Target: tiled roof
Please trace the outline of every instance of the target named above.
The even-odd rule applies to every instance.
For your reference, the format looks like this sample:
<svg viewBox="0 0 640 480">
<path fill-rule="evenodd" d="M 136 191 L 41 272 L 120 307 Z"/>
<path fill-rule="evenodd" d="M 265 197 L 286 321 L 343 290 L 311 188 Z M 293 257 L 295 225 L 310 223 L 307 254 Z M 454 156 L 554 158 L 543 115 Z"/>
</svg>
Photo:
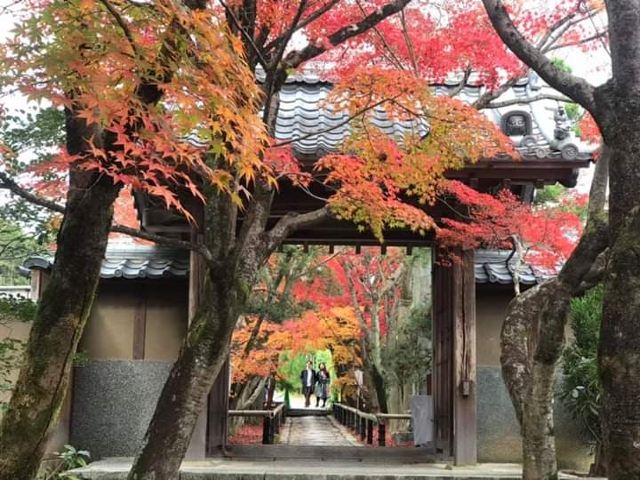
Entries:
<svg viewBox="0 0 640 480">
<path fill-rule="evenodd" d="M 184 251 L 155 247 L 136 247 L 123 250 L 108 250 L 103 261 L 101 271 L 101 278 L 109 279 L 113 278 L 134 279 L 145 278 L 154 279 L 172 277 L 186 277 L 189 269 L 189 256 Z M 23 267 L 27 269 L 49 269 L 52 264 L 53 258 L 37 257 L 32 257 L 25 262 Z"/>
<path fill-rule="evenodd" d="M 189 257 L 184 251 L 155 247 L 136 247 L 123 250 L 108 249 L 101 270 L 101 278 L 110 279 L 114 278 L 131 279 L 137 279 L 144 278 L 153 279 L 177 277 L 182 278 L 188 276 L 189 266 Z M 512 284 L 513 258 L 507 264 L 511 251 L 479 250 L 475 252 L 475 279 L 477 284 Z M 521 284 L 532 285 L 538 283 L 548 277 L 525 264 L 521 266 L 520 278 Z M 25 270 L 40 269 L 45 270 L 51 268 L 53 258 L 37 257 L 32 257 L 25 262 L 23 266 Z"/>
<path fill-rule="evenodd" d="M 348 114 L 343 111 L 337 111 L 324 103 L 332 87 L 331 83 L 322 80 L 315 74 L 297 74 L 291 76 L 280 92 L 280 100 L 275 135 L 278 140 L 284 141 L 298 139 L 293 145 L 295 151 L 300 154 L 319 157 L 329 152 L 337 150 L 349 134 Z M 500 108 L 486 109 L 482 112 L 497 125 L 501 127 L 503 116 L 511 112 L 525 112 L 531 117 L 531 134 L 524 137 L 512 137 L 517 149 L 524 158 L 564 158 L 560 150 L 552 145 L 556 125 L 554 115 L 559 104 L 554 100 L 542 100 L 531 103 L 526 101 L 541 94 L 558 94 L 534 77 L 523 79 L 502 96 L 498 101 L 509 101 L 522 98 L 523 103 Z M 374 111 L 372 123 L 392 137 L 399 138 L 409 133 L 416 133 L 421 136 L 429 132 L 428 122 L 395 121 L 388 118 L 381 107 Z M 465 102 L 472 103 L 484 93 L 484 86 L 475 84 L 466 84 L 455 97 Z M 593 149 L 583 143 L 572 134 L 570 139 L 562 144 L 563 148 L 569 143 L 575 145 L 577 158 L 590 158 Z M 442 84 L 432 86 L 435 95 L 447 95 L 459 89 L 459 82 L 452 80 Z"/>
<path fill-rule="evenodd" d="M 509 257 L 513 256 L 510 251 L 494 250 L 476 250 L 474 259 L 475 277 L 476 284 L 509 284 L 513 283 L 513 272 L 515 269 L 515 259 Z M 545 280 L 549 276 L 541 272 L 536 270 L 530 265 L 525 263 L 520 266 L 519 271 L 520 283 L 526 285 L 533 285 Z"/>
</svg>

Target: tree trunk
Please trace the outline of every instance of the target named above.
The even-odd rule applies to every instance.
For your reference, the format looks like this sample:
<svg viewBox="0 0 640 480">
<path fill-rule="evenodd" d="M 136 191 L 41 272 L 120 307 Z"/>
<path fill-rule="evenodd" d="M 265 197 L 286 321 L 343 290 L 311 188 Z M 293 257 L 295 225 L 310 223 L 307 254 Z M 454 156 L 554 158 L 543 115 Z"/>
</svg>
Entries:
<svg viewBox="0 0 640 480">
<path fill-rule="evenodd" d="M 503 376 L 520 424 L 523 438 L 523 479 L 557 479 L 557 465 L 554 433 L 553 404 L 556 367 L 564 348 L 566 324 L 572 298 L 584 292 L 602 273 L 602 254 L 607 244 L 607 225 L 602 219 L 608 169 L 608 151 L 602 157 L 597 167 L 592 186 L 588 222 L 580 242 L 559 273 L 557 277 L 533 288 L 513 299 L 509 305 L 501 334 L 501 361 Z"/>
<path fill-rule="evenodd" d="M 371 378 L 373 386 L 377 400 L 378 408 L 379 412 L 384 413 L 389 413 L 387 398 L 387 392 L 386 383 L 383 376 L 383 372 L 379 371 L 376 365 L 372 364 L 370 367 L 371 373 Z"/>
<path fill-rule="evenodd" d="M 604 448 L 602 443 L 598 442 L 595 447 L 594 462 L 590 467 L 589 474 L 590 476 L 601 477 L 607 477 L 607 472 L 604 453 Z"/>
<path fill-rule="evenodd" d="M 188 335 L 164 387 L 146 435 L 143 449 L 136 459 L 128 478 L 132 480 L 178 480 L 179 469 L 190 442 L 196 422 L 204 407 L 207 396 L 228 354 L 231 336 L 235 324 L 246 302 L 249 289 L 221 270 L 220 272 L 210 272 L 206 280 L 201 301 L 189 330 Z"/>
<path fill-rule="evenodd" d="M 612 162 L 610 221 L 611 225 L 610 254 L 606 278 L 599 352 L 600 377 L 603 385 L 603 435 L 609 479 L 621 479 L 640 478 L 640 136 L 621 126 L 623 141 L 620 146 L 614 146 Z M 636 131 L 638 115 L 627 125 Z"/>
<path fill-rule="evenodd" d="M 520 59 L 531 67 L 548 83 L 589 111 L 597 122 L 606 144 L 611 150 L 610 200 L 609 205 L 609 255 L 604 286 L 603 316 L 599 348 L 599 367 L 603 390 L 603 441 L 609 478 L 613 480 L 640 478 L 640 353 L 640 136 L 637 125 L 640 114 L 640 6 L 640 0 L 609 0 L 605 1 L 613 76 L 607 82 L 597 87 L 556 67 L 541 51 L 531 44 L 517 31 L 504 4 L 499 0 L 482 0 L 494 27 L 502 39 Z"/>
<path fill-rule="evenodd" d="M 51 275 L 40 300 L 27 344 L 21 370 L 6 413 L 0 427 L 0 480 L 31 480 L 38 470 L 40 461 L 45 452 L 48 434 L 56 424 L 58 414 L 65 397 L 74 355 L 93 302 L 113 217 L 113 206 L 120 189 L 109 177 L 72 168 L 64 218 L 57 239 L 57 249 Z M 90 133 L 83 120 L 66 111 L 67 150 L 72 154 L 84 151 Z"/>
</svg>

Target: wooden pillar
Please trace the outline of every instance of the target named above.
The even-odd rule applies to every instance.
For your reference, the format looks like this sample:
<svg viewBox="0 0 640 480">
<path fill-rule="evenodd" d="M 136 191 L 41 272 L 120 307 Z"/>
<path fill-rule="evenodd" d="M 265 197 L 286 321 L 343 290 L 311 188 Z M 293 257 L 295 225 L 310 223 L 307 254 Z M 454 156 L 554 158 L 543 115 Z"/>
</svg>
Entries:
<svg viewBox="0 0 640 480">
<path fill-rule="evenodd" d="M 146 331 L 147 317 L 147 291 L 146 286 L 141 285 L 138 290 L 138 296 L 137 303 L 134 315 L 133 348 L 133 354 L 132 356 L 134 360 L 144 360 L 145 356 Z"/>
<path fill-rule="evenodd" d="M 451 302 L 453 286 L 452 268 L 435 263 L 433 269 L 433 299 L 432 308 L 433 330 L 433 362 L 432 387 L 434 407 L 434 441 L 437 452 L 447 457 L 453 455 L 453 371 L 452 367 L 453 347 L 452 331 L 453 325 Z"/>
<path fill-rule="evenodd" d="M 433 381 L 435 436 L 436 448 L 446 456 L 453 456 L 456 465 L 468 465 L 477 463 L 476 359 L 475 281 L 474 272 L 473 251 L 469 250 L 459 253 L 459 258 L 450 266 L 434 265 L 433 334 L 434 359 L 433 364 Z"/>
<path fill-rule="evenodd" d="M 212 456 L 218 456 L 223 453 L 227 443 L 228 411 L 229 389 L 230 367 L 228 358 L 213 385 L 209 396 L 208 409 L 207 436 L 207 455 Z"/>
<path fill-rule="evenodd" d="M 203 281 L 204 267 L 203 262 L 199 255 L 191 251 L 190 258 L 188 294 L 188 322 L 189 326 L 195 314 L 201 294 Z M 184 459 L 193 460 L 202 460 L 206 457 L 207 427 L 207 408 L 205 407 L 199 416 L 194 430 L 189 448 Z M 196 240 L 194 234 L 191 240 Z"/>
<path fill-rule="evenodd" d="M 455 386 L 453 411 L 454 415 L 454 457 L 456 465 L 471 465 L 477 463 L 477 432 L 476 375 L 476 310 L 475 291 L 474 254 L 473 250 L 465 250 L 462 255 L 464 261 L 454 268 L 455 303 L 453 348 L 454 352 L 454 386 Z"/>
</svg>

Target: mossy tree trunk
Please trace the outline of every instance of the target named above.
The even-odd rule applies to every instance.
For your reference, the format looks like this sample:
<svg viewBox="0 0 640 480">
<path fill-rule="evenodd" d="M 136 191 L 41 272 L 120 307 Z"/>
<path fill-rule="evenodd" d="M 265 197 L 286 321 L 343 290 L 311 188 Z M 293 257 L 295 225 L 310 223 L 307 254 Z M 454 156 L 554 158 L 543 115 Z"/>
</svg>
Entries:
<svg viewBox="0 0 640 480">
<path fill-rule="evenodd" d="M 580 78 L 560 69 L 517 31 L 502 0 L 482 0 L 495 29 L 501 38 L 520 59 L 532 68 L 548 83 L 590 112 L 600 128 L 605 143 L 611 151 L 608 257 L 604 287 L 603 316 L 599 349 L 599 367 L 603 390 L 603 442 L 608 475 L 611 480 L 640 478 L 640 362 L 640 134 L 638 130 L 640 111 L 640 0 L 609 0 L 605 2 L 612 69 L 610 80 L 597 87 Z"/>
<path fill-rule="evenodd" d="M 599 362 L 600 376 L 603 388 L 603 434 L 605 457 L 609 478 L 613 480 L 621 479 L 640 478 L 640 135 L 637 129 L 637 123 L 640 116 L 640 81 L 637 92 L 629 92 L 629 97 L 617 96 L 616 108 L 617 113 L 609 140 L 614 144 L 611 169 L 610 225 L 610 249 L 607 272 L 604 283 L 603 317 L 599 345 Z M 640 17 L 640 6 L 635 15 Z"/>
<path fill-rule="evenodd" d="M 526 480 L 555 479 L 558 473 L 555 442 L 553 404 L 555 392 L 556 368 L 565 344 L 565 332 L 571 301 L 577 295 L 582 293 L 602 276 L 604 259 L 602 254 L 607 244 L 607 227 L 603 221 L 608 161 L 608 152 L 598 164 L 591 191 L 589 217 L 586 229 L 577 247 L 565 264 L 557 277 L 516 296 L 509 305 L 501 334 L 501 361 L 503 376 L 512 400 L 521 429 L 523 440 L 523 476 Z"/>
<path fill-rule="evenodd" d="M 178 480 L 181 462 L 187 451 L 196 422 L 205 405 L 208 394 L 229 353 L 231 337 L 239 317 L 244 311 L 259 270 L 265 263 L 270 253 L 274 251 L 294 228 L 323 220 L 328 214 L 326 209 L 299 215 L 287 214 L 272 229 L 266 230 L 273 192 L 258 185 L 238 231 L 237 229 L 238 208 L 227 195 L 208 191 L 204 217 L 204 245 L 211 254 L 205 269 L 205 281 L 199 304 L 183 345 L 163 389 L 140 451 L 128 476 L 129 480 Z"/>
<path fill-rule="evenodd" d="M 30 480 L 34 478 L 45 450 L 49 433 L 56 424 L 58 414 L 65 397 L 70 372 L 78 343 L 92 306 L 113 215 L 113 205 L 120 189 L 110 178 L 89 172 L 73 169 L 70 176 L 70 184 L 64 217 L 57 239 L 57 249 L 51 275 L 43 292 L 30 333 L 21 370 L 0 430 L 0 480 Z M 71 154 L 82 152 L 86 147 L 85 140 L 91 133 L 83 122 L 68 111 L 66 117 L 67 147 Z"/>
</svg>

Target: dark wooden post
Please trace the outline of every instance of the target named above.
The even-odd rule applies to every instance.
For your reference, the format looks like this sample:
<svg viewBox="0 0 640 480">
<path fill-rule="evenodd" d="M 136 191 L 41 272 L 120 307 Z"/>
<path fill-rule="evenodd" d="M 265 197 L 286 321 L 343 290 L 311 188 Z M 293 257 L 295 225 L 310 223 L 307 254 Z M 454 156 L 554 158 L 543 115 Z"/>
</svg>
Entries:
<svg viewBox="0 0 640 480">
<path fill-rule="evenodd" d="M 433 267 L 433 302 L 432 307 L 433 329 L 433 373 L 432 377 L 433 387 L 434 415 L 434 442 L 437 451 L 447 457 L 453 455 L 453 407 L 452 366 L 453 346 L 452 331 L 453 327 L 452 296 L 453 285 L 452 278 L 452 268 L 435 263 Z"/>
<path fill-rule="evenodd" d="M 477 463 L 477 416 L 476 393 L 476 316 L 474 258 L 474 250 L 464 250 L 463 255 L 463 263 L 456 267 L 454 281 L 456 296 L 454 322 L 454 385 L 456 389 L 454 397 L 454 457 L 456 465 L 471 465 Z"/>
<path fill-rule="evenodd" d="M 278 412 L 278 414 L 274 417 L 273 421 L 273 425 L 274 435 L 276 435 L 280 433 L 280 412 Z"/>
<path fill-rule="evenodd" d="M 134 318 L 133 345 L 133 354 L 132 358 L 135 360 L 144 360 L 145 354 L 146 333 L 147 313 L 147 290 L 145 286 L 141 285 L 138 290 L 138 302 L 135 309 Z"/>
<path fill-rule="evenodd" d="M 270 416 L 266 415 L 263 419 L 263 427 L 262 444 L 269 444 L 272 442 L 270 441 L 271 435 L 271 421 Z"/>
<path fill-rule="evenodd" d="M 379 446 L 383 446 L 383 448 L 386 444 L 386 427 L 384 421 L 380 421 L 378 425 L 378 442 Z"/>
<path fill-rule="evenodd" d="M 453 455 L 456 465 L 468 465 L 477 463 L 476 358 L 475 284 L 473 251 L 458 252 L 460 259 L 448 267 L 435 264 L 434 273 L 434 297 L 433 308 L 434 330 L 434 363 L 433 382 L 436 447 L 446 455 Z"/>
<path fill-rule="evenodd" d="M 373 443 L 373 422 L 371 419 L 367 419 L 367 444 L 372 445 Z"/>
<path fill-rule="evenodd" d="M 207 434 L 207 454 L 213 456 L 220 455 L 223 451 L 226 445 L 227 435 L 227 419 L 229 392 L 228 393 L 230 368 L 228 359 L 223 366 L 217 378 L 214 383 L 209 396 L 208 411 Z"/>
<path fill-rule="evenodd" d="M 366 422 L 367 422 L 366 418 L 362 417 L 360 417 L 360 439 L 364 441 L 366 437 Z"/>
</svg>

